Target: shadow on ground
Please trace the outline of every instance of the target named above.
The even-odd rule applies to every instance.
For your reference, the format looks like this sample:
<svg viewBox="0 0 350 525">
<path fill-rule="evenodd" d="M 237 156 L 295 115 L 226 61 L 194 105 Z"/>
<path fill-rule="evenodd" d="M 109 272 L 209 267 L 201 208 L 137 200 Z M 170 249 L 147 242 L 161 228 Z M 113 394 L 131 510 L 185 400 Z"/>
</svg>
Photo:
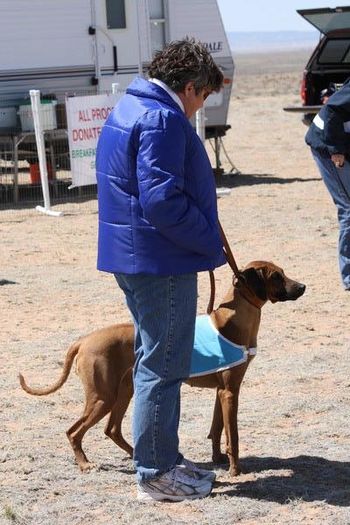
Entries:
<svg viewBox="0 0 350 525">
<path fill-rule="evenodd" d="M 271 174 L 248 174 L 238 173 L 240 174 L 229 175 L 223 175 L 217 178 L 217 184 L 218 188 L 232 188 L 240 186 L 248 186 L 262 184 L 288 184 L 296 182 L 309 182 L 321 180 L 321 177 L 308 178 L 292 177 L 286 178 L 275 176 Z"/>
<path fill-rule="evenodd" d="M 217 482 L 216 487 L 224 489 L 218 494 L 224 494 L 228 496 L 241 496 L 254 499 L 271 501 L 283 504 L 299 498 L 306 502 L 320 501 L 337 506 L 348 506 L 350 501 L 350 462 L 332 461 L 320 457 L 304 455 L 285 459 L 273 457 L 260 458 L 254 456 L 245 458 L 241 462 L 242 468 L 245 473 L 265 473 L 265 476 L 252 481 L 240 481 L 240 477 L 233 479 L 234 487 L 228 482 Z M 273 471 L 287 470 L 287 473 L 278 473 Z"/>
<path fill-rule="evenodd" d="M 10 285 L 17 284 L 17 282 L 5 279 L 0 279 L 0 286 Z"/>
</svg>

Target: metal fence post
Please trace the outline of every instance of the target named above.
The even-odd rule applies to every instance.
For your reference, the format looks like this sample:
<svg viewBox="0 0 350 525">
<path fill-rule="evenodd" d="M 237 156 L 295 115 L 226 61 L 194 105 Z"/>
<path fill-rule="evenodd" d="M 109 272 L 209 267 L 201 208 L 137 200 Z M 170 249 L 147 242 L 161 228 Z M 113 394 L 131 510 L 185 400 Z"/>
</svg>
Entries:
<svg viewBox="0 0 350 525">
<path fill-rule="evenodd" d="M 205 142 L 205 111 L 204 107 L 201 107 L 196 113 L 196 131 L 201 140 L 204 146 Z M 216 188 L 216 193 L 218 198 L 222 196 L 229 195 L 231 192 L 231 190 L 226 188 Z"/>
<path fill-rule="evenodd" d="M 54 216 L 59 216 L 63 213 L 50 210 L 50 199 L 48 179 L 48 174 L 46 156 L 44 134 L 42 127 L 40 112 L 41 105 L 40 100 L 40 90 L 30 90 L 30 94 L 34 125 L 36 142 L 39 161 L 40 177 L 44 200 L 44 207 L 40 206 L 36 206 L 37 210 L 46 214 Z"/>
<path fill-rule="evenodd" d="M 203 107 L 196 112 L 196 131 L 198 135 L 203 143 L 204 145 L 205 139 L 205 111 L 204 107 Z"/>
<path fill-rule="evenodd" d="M 119 83 L 112 83 L 112 93 L 114 94 L 118 94 L 120 85 Z"/>
</svg>

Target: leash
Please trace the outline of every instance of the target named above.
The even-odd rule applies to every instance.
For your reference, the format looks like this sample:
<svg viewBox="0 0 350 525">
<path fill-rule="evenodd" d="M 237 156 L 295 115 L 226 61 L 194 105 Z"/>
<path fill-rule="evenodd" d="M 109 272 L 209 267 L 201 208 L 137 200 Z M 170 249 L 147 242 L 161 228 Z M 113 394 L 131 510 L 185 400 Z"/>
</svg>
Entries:
<svg viewBox="0 0 350 525">
<path fill-rule="evenodd" d="M 224 248 L 224 252 L 228 263 L 232 270 L 237 280 L 241 280 L 242 278 L 241 273 L 238 268 L 231 249 L 226 236 L 220 222 L 220 220 L 218 224 L 220 233 Z M 207 314 L 210 315 L 214 309 L 215 295 L 215 280 L 214 273 L 211 269 L 209 272 L 210 282 L 210 288 L 211 290 L 210 297 L 207 308 Z"/>
<path fill-rule="evenodd" d="M 227 261 L 237 279 L 240 280 L 242 276 L 240 271 L 239 270 L 235 260 L 229 244 L 226 236 L 220 222 L 219 223 L 219 229 L 223 243 L 224 247 L 224 251 L 227 259 Z"/>
<path fill-rule="evenodd" d="M 240 270 L 239 270 L 234 257 L 226 236 L 221 224 L 219 220 L 218 224 L 220 233 L 224 248 L 224 252 L 228 263 L 233 272 L 233 273 L 236 278 L 236 283 L 240 283 L 245 289 L 251 297 L 247 296 L 247 293 L 242 293 L 242 289 L 240 290 L 244 298 L 251 304 L 256 308 L 260 309 L 262 305 L 259 300 L 257 301 L 254 293 L 245 281 Z M 207 314 L 209 315 L 213 312 L 215 299 L 215 280 L 214 273 L 211 269 L 209 272 L 210 282 L 210 289 L 211 287 L 210 297 L 207 308 Z"/>
</svg>

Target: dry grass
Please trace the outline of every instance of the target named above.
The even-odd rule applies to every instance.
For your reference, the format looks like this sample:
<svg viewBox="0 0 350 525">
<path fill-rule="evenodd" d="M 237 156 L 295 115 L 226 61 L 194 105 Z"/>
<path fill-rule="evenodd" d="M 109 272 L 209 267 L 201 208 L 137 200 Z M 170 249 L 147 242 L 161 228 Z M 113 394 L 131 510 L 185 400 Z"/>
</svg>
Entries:
<svg viewBox="0 0 350 525">
<path fill-rule="evenodd" d="M 264 306 L 258 354 L 249 370 L 242 389 L 239 418 L 243 475 L 231 481 L 224 469 L 217 468 L 218 480 L 211 497 L 193 503 L 142 505 L 135 500 L 135 483 L 132 463 L 103 435 L 103 423 L 91 430 L 84 441 L 87 455 L 96 462 L 96 470 L 86 475 L 79 474 L 64 432 L 82 411 L 83 391 L 74 373 L 62 390 L 50 397 L 38 398 L 29 397 L 19 389 L 17 374 L 20 369 L 32 384 L 48 384 L 58 375 L 66 348 L 79 334 L 129 317 L 122 298 L 110 276 L 99 274 L 95 269 L 97 216 L 92 204 L 75 209 L 72 205 L 59 207 L 67 213 L 59 219 L 40 216 L 34 212 L 18 213 L 2 212 L 0 216 L 2 285 L 0 348 L 1 355 L 0 500 L 0 523 L 31 525 L 189 524 L 218 525 L 224 524 L 350 525 L 350 427 L 348 414 L 350 397 L 348 328 L 350 311 L 349 296 L 341 289 L 337 269 L 337 229 L 335 212 L 303 141 L 304 129 L 297 116 L 284 113 L 282 107 L 297 100 L 298 82 L 303 64 L 281 76 L 265 68 L 257 75 L 250 62 L 250 70 L 238 77 L 230 111 L 231 130 L 225 140 L 226 147 L 242 175 L 225 181 L 232 189 L 230 196 L 219 200 L 220 216 L 238 262 L 244 264 L 253 259 L 270 259 L 284 267 L 287 273 L 307 284 L 306 295 L 294 303 Z M 189 458 L 210 466 L 210 444 L 207 437 L 215 393 L 184 386 L 183 391 L 182 415 L 180 432 L 182 449 Z M 209 294 L 209 280 L 204 273 L 200 278 L 199 311 L 204 312 Z M 217 295 L 223 294 L 231 277 L 229 269 L 221 268 L 217 273 Z M 124 432 L 130 437 L 130 419 L 127 415 Z"/>
</svg>

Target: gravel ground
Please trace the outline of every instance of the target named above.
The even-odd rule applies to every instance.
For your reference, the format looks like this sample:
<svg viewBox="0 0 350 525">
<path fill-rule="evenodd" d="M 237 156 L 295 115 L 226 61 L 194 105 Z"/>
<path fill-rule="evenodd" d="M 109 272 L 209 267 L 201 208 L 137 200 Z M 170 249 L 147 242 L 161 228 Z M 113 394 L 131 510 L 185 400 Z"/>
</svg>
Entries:
<svg viewBox="0 0 350 525">
<path fill-rule="evenodd" d="M 1 359 L 0 496 L 0 523 L 28 525 L 190 524 L 217 525 L 221 524 L 346 525 L 350 523 L 349 333 L 350 296 L 342 290 L 337 267 L 337 234 L 336 213 L 303 140 L 305 129 L 298 116 L 285 113 L 281 107 L 298 102 L 298 85 L 305 57 L 300 53 L 291 65 L 287 55 L 237 57 L 237 80 L 228 118 L 232 127 L 223 144 L 241 174 L 223 179 L 231 194 L 218 200 L 221 220 L 237 260 L 241 267 L 253 259 L 271 260 L 283 267 L 288 275 L 307 284 L 306 294 L 295 303 L 267 304 L 263 311 L 258 354 L 248 371 L 241 392 L 239 423 L 243 475 L 230 480 L 226 470 L 215 467 L 218 478 L 211 496 L 198 502 L 145 504 L 137 503 L 133 463 L 103 435 L 104 421 L 89 431 L 85 439 L 85 452 L 98 466 L 89 474 L 80 474 L 64 432 L 81 415 L 83 399 L 82 387 L 74 372 L 59 393 L 43 398 L 30 397 L 19 388 L 17 373 L 22 370 L 31 385 L 49 385 L 59 374 L 67 346 L 79 336 L 96 328 L 128 319 L 128 312 L 111 276 L 101 274 L 95 270 L 97 214 L 95 202 L 57 207 L 65 212 L 61 218 L 46 217 L 29 210 L 0 212 L 1 252 L 1 321 L 0 344 Z M 210 468 L 210 442 L 205 438 L 209 429 L 215 392 L 183 386 L 180 444 L 188 457 Z M 225 293 L 232 275 L 227 267 L 217 270 L 217 298 Z M 199 312 L 204 312 L 209 296 L 209 276 L 200 274 Z M 130 439 L 130 409 L 124 422 L 125 434 Z"/>
</svg>

